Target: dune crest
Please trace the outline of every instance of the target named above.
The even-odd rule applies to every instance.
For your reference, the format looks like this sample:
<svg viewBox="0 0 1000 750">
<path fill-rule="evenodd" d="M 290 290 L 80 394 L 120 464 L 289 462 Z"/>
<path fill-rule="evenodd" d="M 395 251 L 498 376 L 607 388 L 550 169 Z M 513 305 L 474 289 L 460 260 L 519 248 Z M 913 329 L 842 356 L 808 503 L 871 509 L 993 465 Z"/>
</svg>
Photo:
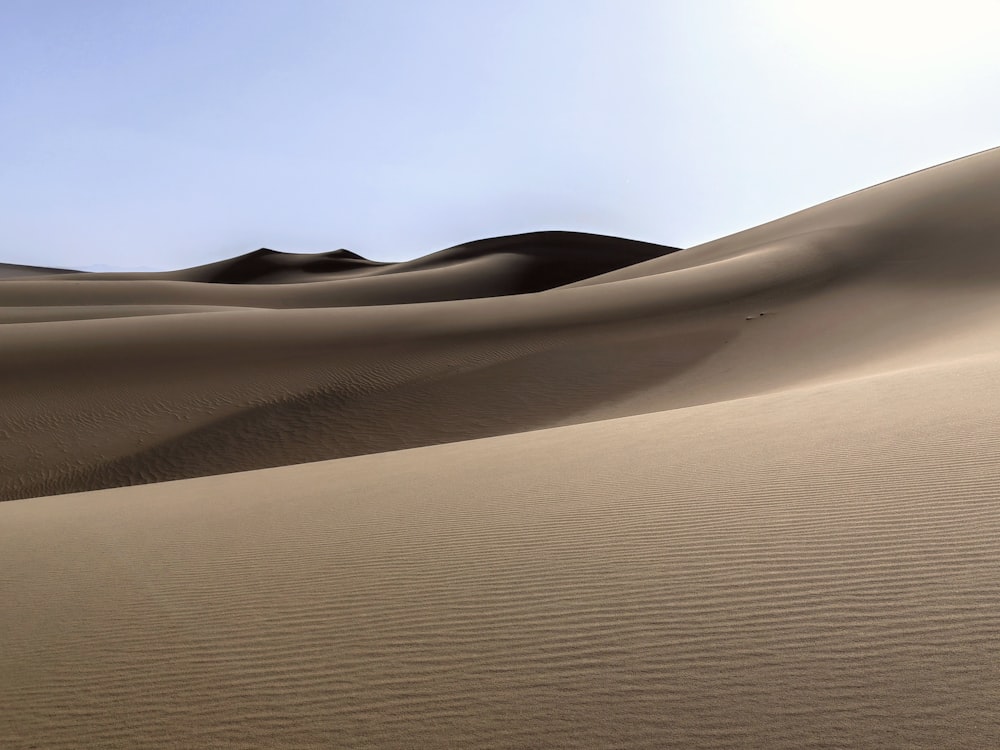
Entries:
<svg viewBox="0 0 1000 750">
<path fill-rule="evenodd" d="M 61 273 L 55 280 L 89 282 L 82 292 L 90 300 L 116 304 L 123 290 L 94 282 L 117 281 L 148 282 L 192 282 L 241 285 L 335 282 L 369 280 L 352 284 L 334 283 L 303 289 L 277 291 L 264 289 L 214 290 L 183 285 L 142 285 L 167 303 L 183 304 L 186 299 L 209 300 L 221 294 L 228 300 L 242 300 L 246 306 L 270 308 L 388 304 L 498 296 L 541 291 L 675 252 L 677 248 L 577 232 L 547 231 L 491 238 L 462 244 L 405 262 L 375 262 L 345 249 L 322 253 L 287 253 L 265 248 L 217 262 L 176 271 L 150 272 Z M 37 285 L 26 289 L 35 304 L 45 304 L 46 299 L 63 299 L 67 288 Z M 338 291 L 355 291 L 349 302 L 337 302 Z M 167 289 L 174 291 L 171 297 L 160 296 Z M 416 271 L 426 272 L 416 278 L 410 273 Z M 394 279 L 372 280 L 388 275 Z"/>
</svg>

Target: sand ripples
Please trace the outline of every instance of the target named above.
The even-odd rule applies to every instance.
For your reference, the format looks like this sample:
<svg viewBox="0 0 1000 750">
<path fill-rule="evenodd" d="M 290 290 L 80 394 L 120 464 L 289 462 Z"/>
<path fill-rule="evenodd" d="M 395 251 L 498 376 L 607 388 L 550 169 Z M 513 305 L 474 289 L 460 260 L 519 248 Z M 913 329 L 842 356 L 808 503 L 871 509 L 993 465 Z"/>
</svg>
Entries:
<svg viewBox="0 0 1000 750">
<path fill-rule="evenodd" d="M 929 431 L 910 431 L 903 415 L 962 381 L 974 392 L 995 382 L 1000 368 L 977 361 L 730 403 L 509 437 L 146 488 L 146 508 L 137 510 L 128 490 L 5 504 L 4 553 L 38 574 L 9 585 L 34 594 L 36 628 L 7 622 L 14 676 L 4 687 L 8 739 L 14 744 L 43 736 L 47 747 L 171 742 L 235 746 L 276 743 L 306 746 L 685 747 L 988 746 L 1000 737 L 1000 723 L 993 719 L 1000 621 L 1000 462 L 995 421 L 970 398 L 922 412 Z M 42 540 L 65 548 L 74 567 L 45 579 Z M 817 423 L 823 451 L 795 439 L 793 426 L 802 419 Z M 54 531 L 51 519 L 71 508 L 73 521 Z M 547 455 L 545 465 L 525 464 L 525 455 Z M 714 440 L 685 441 L 695 431 Z M 446 483 L 434 467 L 450 466 Z M 252 487 L 259 499 L 242 506 Z"/>
</svg>

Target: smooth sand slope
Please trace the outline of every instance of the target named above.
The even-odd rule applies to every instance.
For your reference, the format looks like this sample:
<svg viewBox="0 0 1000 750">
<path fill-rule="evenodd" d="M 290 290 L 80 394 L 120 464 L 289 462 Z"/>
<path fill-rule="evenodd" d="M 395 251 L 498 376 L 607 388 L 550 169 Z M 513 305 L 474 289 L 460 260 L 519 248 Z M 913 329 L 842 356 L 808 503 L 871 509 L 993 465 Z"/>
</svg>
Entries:
<svg viewBox="0 0 1000 750">
<path fill-rule="evenodd" d="M 1000 742 L 1000 406 L 1000 151 L 991 151 L 899 179 L 683 252 L 567 233 L 532 251 L 514 237 L 396 271 L 353 258 L 307 282 L 309 258 L 270 259 L 238 279 L 217 275 L 251 256 L 165 278 L 24 278 L 0 283 L 3 497 L 24 499 L 0 504 L 0 638 L 0 745 L 15 747 L 994 747 Z M 364 302 L 342 286 L 397 276 L 405 284 L 367 288 Z M 533 286 L 523 279 L 541 256 L 559 259 Z M 577 240 L 590 259 L 571 273 Z"/>
</svg>

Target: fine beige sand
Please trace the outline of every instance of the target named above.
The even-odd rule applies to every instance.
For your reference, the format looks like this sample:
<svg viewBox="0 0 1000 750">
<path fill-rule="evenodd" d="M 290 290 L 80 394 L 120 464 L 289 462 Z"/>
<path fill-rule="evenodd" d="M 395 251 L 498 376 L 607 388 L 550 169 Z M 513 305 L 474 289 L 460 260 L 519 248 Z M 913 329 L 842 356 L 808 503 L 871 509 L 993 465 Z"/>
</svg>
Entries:
<svg viewBox="0 0 1000 750">
<path fill-rule="evenodd" d="M 773 748 L 984 748 L 1000 746 L 1000 255 L 1000 149 L 907 176 L 698 247 L 683 250 L 574 233 L 540 233 L 475 242 L 402 264 L 377 264 L 346 251 L 301 256 L 262 251 L 207 266 L 159 274 L 83 274 L 7 266 L 0 273 L 0 445 L 0 613 L 0 747 Z"/>
</svg>

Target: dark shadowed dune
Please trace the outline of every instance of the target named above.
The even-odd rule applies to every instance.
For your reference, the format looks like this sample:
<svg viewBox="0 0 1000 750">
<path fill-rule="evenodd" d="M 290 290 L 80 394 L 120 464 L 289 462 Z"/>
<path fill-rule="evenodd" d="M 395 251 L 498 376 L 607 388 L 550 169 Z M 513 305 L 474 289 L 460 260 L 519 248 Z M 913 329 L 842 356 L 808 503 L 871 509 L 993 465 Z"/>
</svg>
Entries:
<svg viewBox="0 0 1000 750">
<path fill-rule="evenodd" d="M 281 283 L 314 281 L 327 275 L 335 275 L 368 270 L 386 265 L 368 260 L 350 251 L 343 249 L 325 253 L 309 254 L 284 253 L 264 248 L 228 260 L 166 274 L 165 278 L 187 281 L 234 284 Z"/>
<path fill-rule="evenodd" d="M 676 252 L 676 248 L 629 240 L 578 233 L 552 231 L 509 236 L 462 244 L 416 260 L 397 263 L 376 263 L 345 250 L 316 254 L 289 254 L 264 249 L 216 263 L 178 271 L 142 273 L 79 273 L 62 275 L 3 289 L 0 305 L 9 307 L 155 305 L 162 307 L 186 305 L 232 307 L 279 308 L 368 306 L 483 298 L 542 291 Z"/>
<path fill-rule="evenodd" d="M 669 247 L 632 240 L 575 232 L 548 231 L 491 238 L 459 245 L 407 262 L 385 265 L 373 273 L 381 276 L 443 268 L 484 259 L 508 256 L 520 262 L 520 272 L 513 281 L 510 294 L 537 292 L 589 278 L 676 252 L 678 248 Z"/>
</svg>

